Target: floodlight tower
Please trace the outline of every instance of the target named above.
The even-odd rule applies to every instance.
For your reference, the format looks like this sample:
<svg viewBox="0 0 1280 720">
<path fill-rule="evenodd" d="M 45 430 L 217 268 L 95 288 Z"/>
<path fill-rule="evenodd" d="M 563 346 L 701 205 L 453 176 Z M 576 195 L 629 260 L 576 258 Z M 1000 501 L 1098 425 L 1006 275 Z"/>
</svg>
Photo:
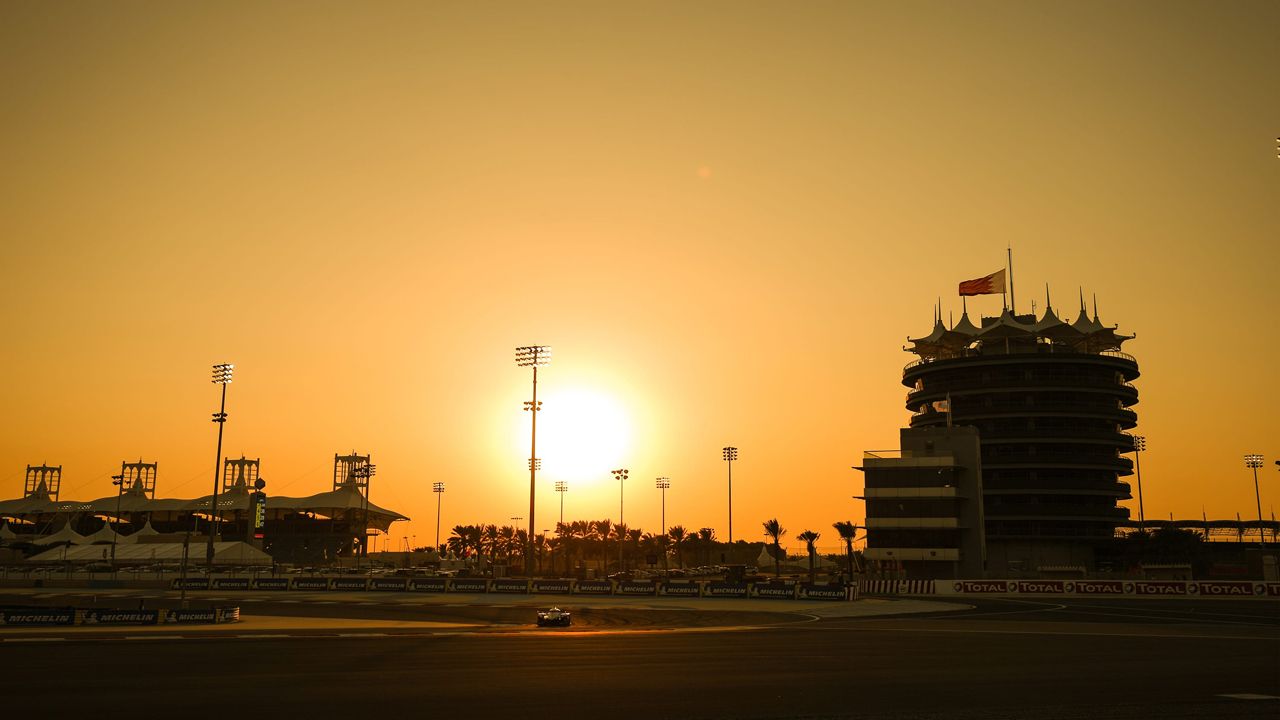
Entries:
<svg viewBox="0 0 1280 720">
<path fill-rule="evenodd" d="M 1133 438 L 1133 444 L 1135 452 L 1135 462 L 1137 477 L 1139 508 L 1139 517 L 1140 529 L 1145 531 L 1145 516 L 1143 506 L 1143 497 L 1141 480 L 1140 461 L 1141 452 L 1145 451 L 1146 447 L 1146 441 L 1145 436 L 1135 435 Z"/>
<path fill-rule="evenodd" d="M 360 568 L 360 558 L 367 555 L 367 547 L 369 539 L 368 524 L 368 509 L 370 485 L 371 478 L 376 474 L 376 465 L 366 462 L 358 465 L 351 471 L 358 491 L 363 487 L 363 496 L 361 501 L 362 513 L 362 530 L 360 551 L 356 556 L 356 568 Z"/>
<path fill-rule="evenodd" d="M 439 538 L 440 534 L 440 519 L 442 496 L 445 491 L 445 482 L 433 482 L 433 491 L 437 496 L 437 516 L 436 539 L 436 546 L 437 552 L 439 552 L 440 544 Z"/>
<path fill-rule="evenodd" d="M 213 366 L 212 382 L 221 386 L 221 402 L 219 412 L 214 414 L 212 421 L 218 424 L 217 452 L 215 459 L 215 470 L 213 482 L 213 490 L 210 501 L 210 530 L 207 544 L 206 561 L 211 572 L 214 564 L 214 545 L 218 529 L 218 522 L 219 518 L 217 501 L 222 469 L 221 449 L 223 437 L 223 431 L 227 416 L 225 409 L 227 386 L 232 380 L 234 365 L 229 363 L 220 363 Z"/>
<path fill-rule="evenodd" d="M 670 486 L 670 480 L 666 477 L 658 477 L 655 484 L 662 494 L 661 533 L 659 537 L 663 539 L 663 559 L 664 569 L 667 569 L 667 562 L 668 550 L 666 546 L 667 528 L 665 522 L 665 492 Z"/>
<path fill-rule="evenodd" d="M 551 357 L 551 347 L 535 345 L 517 347 L 515 359 L 519 367 L 533 367 L 532 382 L 532 400 L 524 402 L 524 410 L 531 412 L 532 420 L 531 433 L 530 472 L 530 497 L 528 522 L 527 545 L 525 555 L 526 574 L 532 573 L 532 540 L 534 536 L 537 461 L 536 444 L 536 418 L 541 404 L 537 399 L 537 380 L 538 368 L 549 364 Z"/>
<path fill-rule="evenodd" d="M 555 490 L 560 496 L 560 518 L 559 522 L 562 526 L 563 524 L 564 493 L 568 491 L 568 485 L 566 481 L 555 481 Z"/>
<path fill-rule="evenodd" d="M 623 557 L 624 539 L 623 534 L 625 527 L 623 512 L 624 506 L 624 491 L 625 481 L 629 474 L 629 470 L 624 468 L 611 471 L 615 478 L 620 484 L 620 509 L 618 525 L 619 563 L 619 570 L 624 570 L 623 563 Z"/>
<path fill-rule="evenodd" d="M 732 462 L 738 458 L 738 449 L 735 447 L 723 447 L 723 458 L 728 464 L 728 521 L 729 543 L 732 547 L 733 540 L 732 517 Z"/>
<path fill-rule="evenodd" d="M 1264 541 L 1263 519 L 1260 502 L 1260 496 L 1257 471 L 1263 464 L 1263 455 L 1252 453 L 1244 456 L 1246 466 L 1252 470 L 1255 487 L 1255 494 L 1259 523 L 1259 535 L 1261 545 Z"/>
<path fill-rule="evenodd" d="M 665 516 L 665 491 L 670 488 L 670 479 L 666 477 L 658 477 L 655 483 L 656 488 L 661 490 L 662 500 L 661 506 L 662 510 L 661 516 L 662 520 L 661 527 L 662 532 L 665 536 L 666 531 Z"/>
<path fill-rule="evenodd" d="M 118 487 L 115 518 L 114 519 L 112 547 L 111 552 L 111 562 L 112 572 L 115 573 L 116 569 L 116 550 L 119 531 L 121 501 L 124 484 L 124 473 L 112 476 L 112 484 Z"/>
</svg>

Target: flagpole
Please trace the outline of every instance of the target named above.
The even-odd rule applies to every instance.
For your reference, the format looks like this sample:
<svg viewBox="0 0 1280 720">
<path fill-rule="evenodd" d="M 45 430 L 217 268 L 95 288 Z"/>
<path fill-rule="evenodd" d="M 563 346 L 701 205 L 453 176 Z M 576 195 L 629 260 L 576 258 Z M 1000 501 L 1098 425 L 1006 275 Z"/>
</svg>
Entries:
<svg viewBox="0 0 1280 720">
<path fill-rule="evenodd" d="M 1016 311 L 1011 254 L 1011 245 L 1007 247 L 1008 288 L 1009 294 L 1009 308 L 1012 314 L 1016 316 Z"/>
</svg>

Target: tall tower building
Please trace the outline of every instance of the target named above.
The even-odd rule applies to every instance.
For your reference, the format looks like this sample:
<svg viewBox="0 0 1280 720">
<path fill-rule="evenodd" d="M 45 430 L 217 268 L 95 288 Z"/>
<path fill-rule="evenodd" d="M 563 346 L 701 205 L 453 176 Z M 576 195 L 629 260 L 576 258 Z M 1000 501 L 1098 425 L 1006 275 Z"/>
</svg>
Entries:
<svg viewBox="0 0 1280 720">
<path fill-rule="evenodd" d="M 1079 317 L 1071 324 L 1059 319 L 1048 302 L 1042 316 L 1015 314 L 1006 309 L 997 317 L 983 317 L 976 326 L 965 312 L 951 328 L 945 327 L 938 313 L 932 333 L 910 341 L 918 359 L 904 367 L 902 382 L 909 390 L 906 399 L 911 428 L 945 427 L 950 423 L 977 427 L 980 438 L 983 510 L 989 571 L 997 573 L 1052 567 L 1094 567 L 1094 548 L 1113 537 L 1116 526 L 1127 521 L 1128 511 L 1117 503 L 1131 497 L 1129 485 L 1121 479 L 1132 473 L 1132 462 L 1123 455 L 1134 450 L 1133 438 L 1127 431 L 1135 427 L 1138 392 L 1132 383 L 1139 375 L 1137 360 L 1121 351 L 1122 342 L 1131 339 L 1100 323 L 1095 306 L 1090 318 L 1082 299 Z"/>
</svg>

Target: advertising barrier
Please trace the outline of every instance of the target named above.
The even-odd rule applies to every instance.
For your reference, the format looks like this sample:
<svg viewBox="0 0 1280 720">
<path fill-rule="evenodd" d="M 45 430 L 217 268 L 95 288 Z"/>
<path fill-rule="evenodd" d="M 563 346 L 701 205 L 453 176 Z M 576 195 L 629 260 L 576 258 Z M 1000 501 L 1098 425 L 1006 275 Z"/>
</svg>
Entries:
<svg viewBox="0 0 1280 720">
<path fill-rule="evenodd" d="M 751 587 L 750 597 L 774 599 L 795 599 L 797 591 L 797 586 L 783 583 L 753 583 Z"/>
<path fill-rule="evenodd" d="M 610 595 L 613 591 L 612 582 L 607 580 L 584 580 L 576 583 L 573 589 L 573 594 Z"/>
<path fill-rule="evenodd" d="M 748 587 L 746 583 L 718 582 L 713 581 L 706 584 L 704 590 L 703 597 L 732 597 L 743 598 L 747 597 Z"/>
<path fill-rule="evenodd" d="M 217 622 L 217 611 L 213 608 L 207 609 L 179 609 L 162 611 L 163 616 L 161 622 L 165 624 L 212 624 Z"/>
<path fill-rule="evenodd" d="M 248 590 L 250 586 L 250 579 L 246 577 L 244 578 L 213 578 L 213 585 L 214 589 L 225 590 Z"/>
<path fill-rule="evenodd" d="M 1066 592 L 1066 588 L 1067 582 L 1062 580 L 1045 580 L 1029 581 L 1021 580 L 1016 582 L 1016 592 L 1023 594 L 1061 594 Z"/>
<path fill-rule="evenodd" d="M 532 580 L 532 591 L 535 593 L 558 594 L 571 594 L 571 581 L 567 580 Z"/>
<path fill-rule="evenodd" d="M 619 583 L 617 589 L 617 594 L 622 595 L 644 595 L 651 596 L 656 594 L 656 586 L 653 581 L 645 580 L 624 580 Z"/>
<path fill-rule="evenodd" d="M 294 590 L 327 590 L 329 586 L 329 579 L 324 577 L 296 577 L 291 580 L 290 588 Z"/>
<path fill-rule="evenodd" d="M 283 591 L 289 589 L 289 578 L 269 577 L 271 578 L 256 578 L 253 580 L 252 587 L 258 590 Z"/>
<path fill-rule="evenodd" d="M 443 578 L 413 578 L 409 580 L 409 590 L 417 592 L 435 592 L 442 593 L 446 591 L 446 580 Z"/>
<path fill-rule="evenodd" d="M 1187 583 L 1183 581 L 1136 581 L 1132 583 L 1126 583 L 1126 590 L 1132 584 L 1133 594 L 1142 595 L 1187 595 Z"/>
<path fill-rule="evenodd" d="M 693 582 L 663 582 L 659 587 L 659 595 L 668 596 L 701 597 L 701 587 L 699 583 Z"/>
<path fill-rule="evenodd" d="M 81 622 L 86 625 L 150 625 L 157 624 L 159 617 L 159 610 L 127 610 L 90 608 L 83 611 Z"/>
<path fill-rule="evenodd" d="M 968 580 L 940 581 L 936 594 L 947 595 L 1059 595 L 1093 597 L 1108 596 L 1147 597 L 1254 598 L 1259 597 L 1280 597 L 1280 583 L 1241 580 L 1205 581 L 1164 580 L 1079 580 Z M 893 581 L 871 580 L 858 583 L 863 591 L 876 594 L 887 594 L 886 582 L 904 586 L 908 583 L 934 581 Z M 917 589 L 909 594 L 933 594 L 932 588 L 927 591 Z M 898 588 L 902 594 L 908 594 L 909 590 Z"/>
<path fill-rule="evenodd" d="M 363 591 L 367 589 L 368 583 L 366 578 L 346 577 L 339 577 L 331 579 L 330 590 Z"/>
<path fill-rule="evenodd" d="M 491 591 L 497 593 L 525 594 L 529 592 L 529 581 L 524 579 L 501 578 L 493 580 Z"/>
<path fill-rule="evenodd" d="M 448 588 L 449 592 L 478 593 L 484 593 L 488 591 L 489 581 L 483 578 L 451 578 L 448 583 Z"/>
<path fill-rule="evenodd" d="M 370 580 L 369 589 L 375 591 L 405 591 L 407 588 L 407 580 L 402 578 L 374 578 Z"/>
<path fill-rule="evenodd" d="M 1075 580 L 1066 583 L 1066 590 L 1081 595 L 1123 595 L 1125 591 L 1123 581 L 1105 581 Z"/>
<path fill-rule="evenodd" d="M 803 584 L 799 586 L 798 596 L 800 599 L 821 600 L 842 601 L 849 598 L 849 594 L 844 586 L 838 585 L 815 585 Z"/>
<path fill-rule="evenodd" d="M 51 607 L 49 608 L 0 608 L 0 626 L 51 626 L 74 625 L 76 617 L 75 608 L 65 607 Z"/>
<path fill-rule="evenodd" d="M 1265 586 L 1260 583 L 1256 584 L 1249 581 L 1203 581 L 1190 584 L 1190 590 L 1197 593 L 1202 597 L 1248 597 L 1265 594 Z"/>
<path fill-rule="evenodd" d="M 189 577 L 185 578 L 176 578 L 171 581 L 171 585 L 172 589 L 179 590 L 183 589 L 192 590 L 205 590 L 209 589 L 209 578 L 205 577 Z"/>
</svg>

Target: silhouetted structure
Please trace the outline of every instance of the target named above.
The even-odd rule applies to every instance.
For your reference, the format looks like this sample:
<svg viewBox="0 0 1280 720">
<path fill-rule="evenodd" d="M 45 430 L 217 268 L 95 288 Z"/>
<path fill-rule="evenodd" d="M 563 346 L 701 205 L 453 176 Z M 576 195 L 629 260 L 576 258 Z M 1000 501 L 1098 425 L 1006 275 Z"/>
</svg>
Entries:
<svg viewBox="0 0 1280 720">
<path fill-rule="evenodd" d="M 0 522 L 17 540 L 35 546 L 63 542 L 77 545 L 116 540 L 122 543 L 181 543 L 191 527 L 198 532 L 192 543 L 204 542 L 214 514 L 211 495 L 189 500 L 155 497 L 158 463 L 122 462 L 120 493 L 89 501 L 61 501 L 55 497 L 61 474 L 60 467 L 29 467 L 27 488 L 22 499 L 0 501 Z M 329 563 L 356 553 L 369 529 L 387 532 L 391 523 L 408 517 L 368 502 L 366 495 L 369 455 L 335 455 L 333 490 L 304 497 L 268 496 L 266 505 L 263 547 L 276 561 L 315 564 Z M 223 539 L 251 541 L 254 535 L 252 496 L 259 476 L 260 459 L 223 459 L 216 510 Z M 109 528 L 104 519 L 118 517 L 119 534 L 98 535 Z"/>
<path fill-rule="evenodd" d="M 982 577 L 985 571 L 985 537 L 983 519 L 983 493 L 979 435 L 975 427 L 901 429 L 901 450 L 866 452 L 859 470 L 865 473 L 867 548 L 863 557 L 894 567 L 902 567 L 909 577 L 930 578 Z"/>
<path fill-rule="evenodd" d="M 1129 511 L 1116 503 L 1130 497 L 1129 485 L 1119 479 L 1132 473 L 1132 461 L 1122 456 L 1134 450 L 1133 438 L 1126 431 L 1135 426 L 1138 391 L 1131 383 L 1140 375 L 1136 359 L 1119 351 L 1127 337 L 1100 323 L 1095 306 L 1092 319 L 1081 302 L 1080 315 L 1072 324 L 1059 319 L 1048 302 L 1043 316 L 1017 315 L 1006 309 L 1000 316 L 982 318 L 980 327 L 971 323 L 966 311 L 952 327 L 945 327 L 937 313 L 933 331 L 907 349 L 920 357 L 904 368 L 902 383 L 910 388 L 906 402 L 913 428 L 938 428 L 951 424 L 976 427 L 980 434 L 983 503 L 989 570 L 1031 570 L 1046 566 L 1093 567 L 1095 547 L 1111 540 L 1117 527 L 1126 523 Z"/>
</svg>

